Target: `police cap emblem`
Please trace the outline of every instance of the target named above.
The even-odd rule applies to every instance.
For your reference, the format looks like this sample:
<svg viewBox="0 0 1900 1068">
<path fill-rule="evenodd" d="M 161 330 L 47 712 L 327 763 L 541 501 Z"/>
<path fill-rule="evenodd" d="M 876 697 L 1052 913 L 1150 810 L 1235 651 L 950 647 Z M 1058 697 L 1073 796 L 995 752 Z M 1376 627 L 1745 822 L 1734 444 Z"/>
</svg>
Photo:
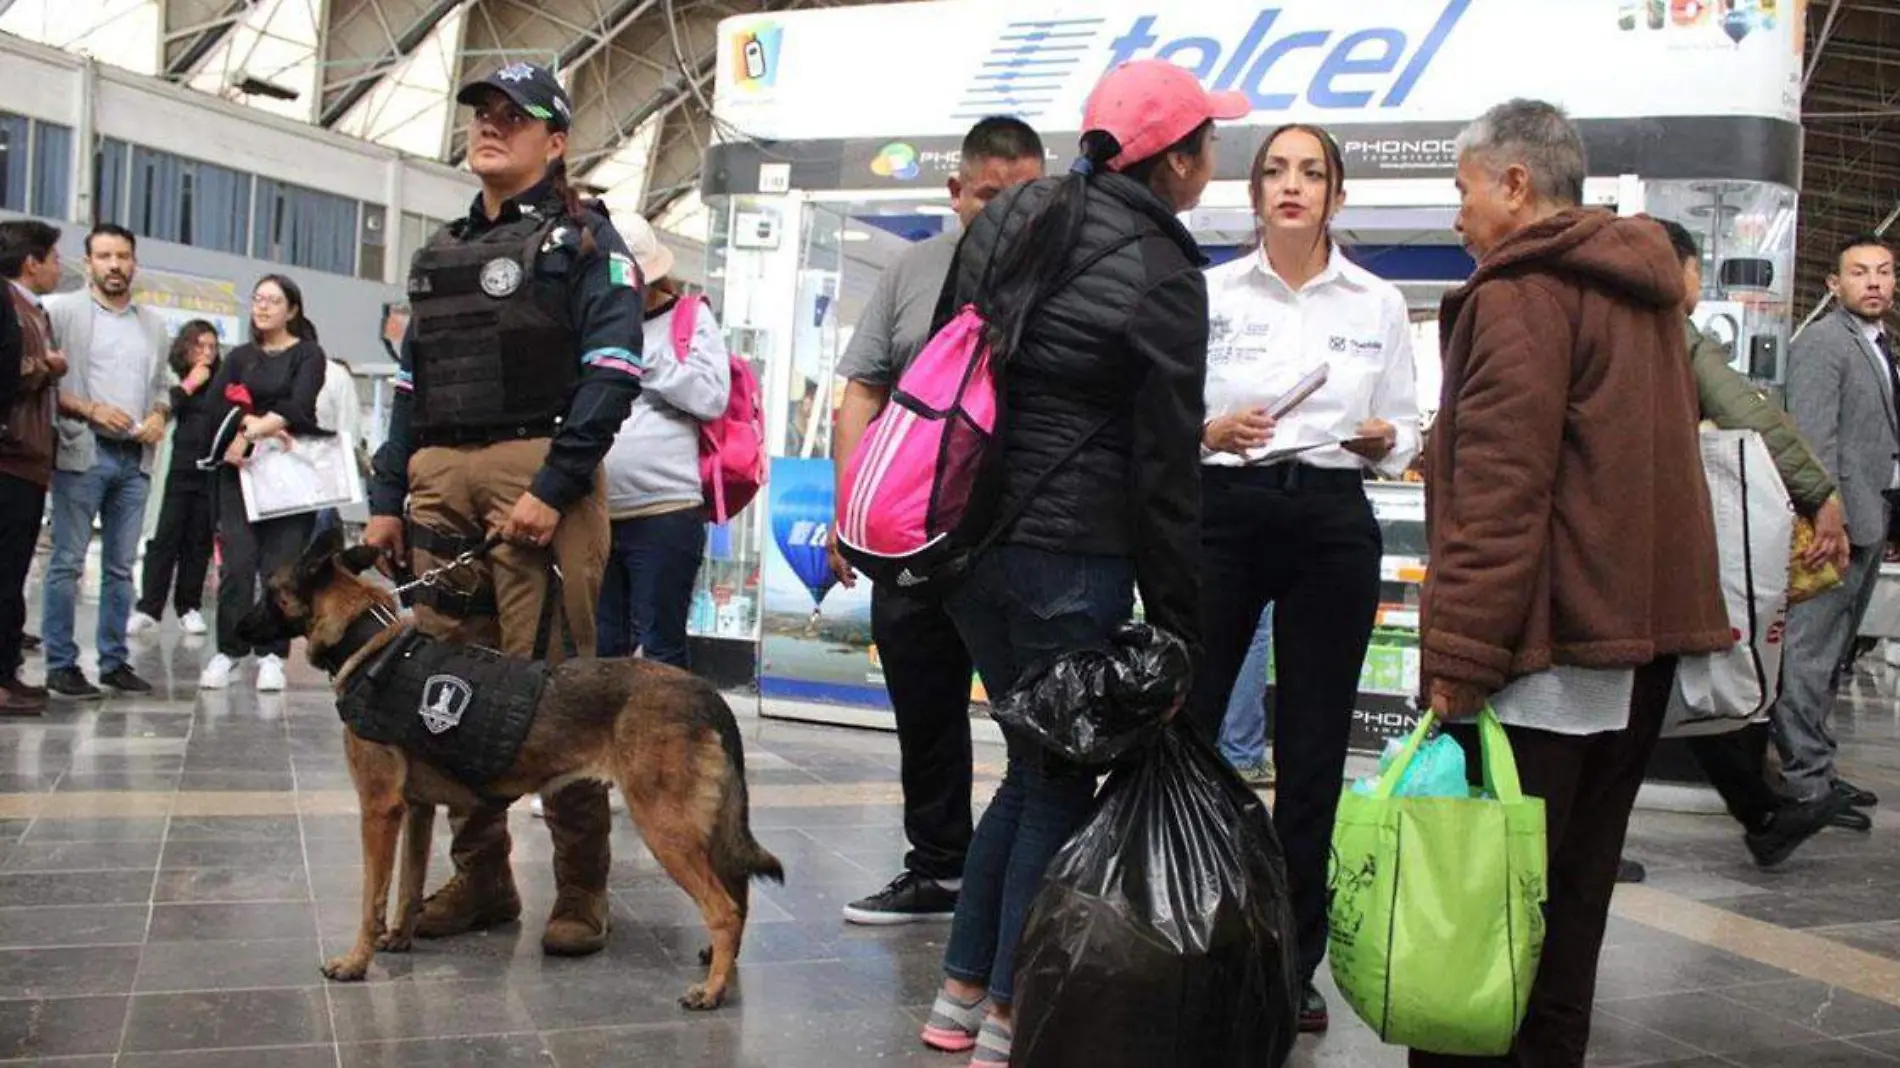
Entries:
<svg viewBox="0 0 1900 1068">
<path fill-rule="evenodd" d="M 418 712 L 430 734 L 439 735 L 459 725 L 472 699 L 472 688 L 467 681 L 453 675 L 440 674 L 430 676 L 425 682 Z"/>
<path fill-rule="evenodd" d="M 519 262 L 512 258 L 503 257 L 494 259 L 485 264 L 481 271 L 480 280 L 481 287 L 486 294 L 494 298 L 502 298 L 511 295 L 519 288 L 522 278 L 522 269 Z"/>
</svg>

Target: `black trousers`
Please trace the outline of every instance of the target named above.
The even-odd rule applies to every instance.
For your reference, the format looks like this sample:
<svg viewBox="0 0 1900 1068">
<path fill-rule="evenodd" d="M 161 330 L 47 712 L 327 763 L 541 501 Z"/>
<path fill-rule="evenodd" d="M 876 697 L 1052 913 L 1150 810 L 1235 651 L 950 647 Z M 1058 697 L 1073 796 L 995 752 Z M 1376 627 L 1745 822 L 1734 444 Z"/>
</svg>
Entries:
<svg viewBox="0 0 1900 1068">
<path fill-rule="evenodd" d="M 168 473 L 156 530 L 146 549 L 138 611 L 155 619 L 162 618 L 168 593 L 178 616 L 202 608 L 203 591 L 213 553 L 214 522 L 212 473 L 174 469 Z"/>
<path fill-rule="evenodd" d="M 1670 656 L 1636 669 L 1629 724 L 1625 730 L 1581 737 L 1507 726 L 1524 794 L 1544 800 L 1547 834 L 1546 936 L 1526 1015 L 1509 1055 L 1492 1058 L 1450 1056 L 1413 1051 L 1408 1055 L 1410 1068 L 1583 1068 L 1588 1048 L 1599 957 L 1629 818 L 1646 769 L 1657 742 L 1674 682 L 1676 659 Z M 1451 731 L 1465 749 L 1474 784 L 1480 781 L 1482 765 L 1475 730 L 1460 725 Z"/>
<path fill-rule="evenodd" d="M 1734 818 L 1747 830 L 1753 832 L 1763 830 L 1783 800 L 1766 779 L 1766 758 L 1770 737 L 1770 725 L 1754 724 L 1730 733 L 1688 739 L 1688 748 Z"/>
<path fill-rule="evenodd" d="M 969 699 L 973 669 L 971 658 L 940 598 L 915 596 L 900 589 L 874 586 L 872 593 L 872 630 L 897 722 L 906 834 L 912 848 L 904 860 L 907 871 L 932 879 L 960 880 L 972 836 L 972 752 Z"/>
<path fill-rule="evenodd" d="M 1324 958 L 1327 939 L 1326 895 L 1331 839 L 1362 668 L 1379 601 L 1382 539 L 1359 473 L 1287 465 L 1270 468 L 1203 468 L 1203 658 L 1189 706 L 1197 726 L 1211 742 L 1217 738 L 1232 691 L 1264 607 L 1272 602 L 1277 673 L 1273 745 L 1278 781 L 1273 816 L 1286 856 L 1304 978 L 1310 980 Z"/>
<path fill-rule="evenodd" d="M 219 652 L 236 659 L 252 653 L 288 657 L 289 641 L 254 650 L 237 637 L 237 624 L 249 613 L 270 575 L 280 568 L 297 562 L 309 541 L 316 517 L 309 513 L 252 523 L 247 519 L 238 474 L 228 467 L 218 474 L 217 529 L 222 545 L 217 612 L 217 642 Z"/>
<path fill-rule="evenodd" d="M 26 616 L 25 585 L 41 530 L 47 490 L 44 485 L 0 473 L 0 680 L 14 678 L 23 662 L 22 641 Z"/>
</svg>

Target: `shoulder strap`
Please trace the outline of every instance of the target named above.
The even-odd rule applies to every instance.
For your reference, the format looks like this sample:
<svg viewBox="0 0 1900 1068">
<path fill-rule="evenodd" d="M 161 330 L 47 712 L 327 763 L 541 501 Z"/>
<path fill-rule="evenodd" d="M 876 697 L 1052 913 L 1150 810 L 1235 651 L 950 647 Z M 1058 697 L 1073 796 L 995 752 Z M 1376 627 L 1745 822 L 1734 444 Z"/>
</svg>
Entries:
<svg viewBox="0 0 1900 1068">
<path fill-rule="evenodd" d="M 701 297 L 694 295 L 680 297 L 673 310 L 671 324 L 671 333 L 674 350 L 679 361 L 683 363 L 688 361 L 694 336 Z"/>
</svg>

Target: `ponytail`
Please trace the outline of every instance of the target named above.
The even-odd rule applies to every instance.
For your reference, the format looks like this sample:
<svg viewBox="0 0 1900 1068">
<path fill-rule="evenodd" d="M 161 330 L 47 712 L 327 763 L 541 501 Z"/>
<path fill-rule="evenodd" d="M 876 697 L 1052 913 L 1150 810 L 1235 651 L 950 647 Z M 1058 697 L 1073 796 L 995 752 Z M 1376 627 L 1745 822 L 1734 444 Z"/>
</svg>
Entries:
<svg viewBox="0 0 1900 1068">
<path fill-rule="evenodd" d="M 1122 152 L 1120 143 L 1106 131 L 1089 131 L 1080 138 L 1081 155 L 1051 195 L 1008 244 L 977 300 L 987 323 L 984 334 L 992 365 L 1004 366 L 1015 356 L 1033 310 L 1043 301 L 1068 268 L 1085 224 L 1089 182 Z"/>
<path fill-rule="evenodd" d="M 547 179 L 561 201 L 565 213 L 569 218 L 577 219 L 581 218 L 584 210 L 579 193 L 572 185 L 569 179 L 566 156 L 562 155 L 555 158 L 549 165 L 547 172 Z"/>
</svg>

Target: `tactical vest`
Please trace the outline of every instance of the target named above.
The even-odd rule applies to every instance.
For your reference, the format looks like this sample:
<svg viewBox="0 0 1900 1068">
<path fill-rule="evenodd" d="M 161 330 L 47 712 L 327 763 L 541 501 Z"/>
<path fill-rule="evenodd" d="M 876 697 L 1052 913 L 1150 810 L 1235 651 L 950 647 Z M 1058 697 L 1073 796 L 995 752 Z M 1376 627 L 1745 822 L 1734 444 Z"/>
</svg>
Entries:
<svg viewBox="0 0 1900 1068">
<path fill-rule="evenodd" d="M 527 214 L 471 239 L 462 237 L 462 225 L 447 227 L 416 255 L 408 286 L 414 331 L 410 370 L 413 382 L 411 424 L 418 446 L 476 444 L 552 435 L 579 375 L 576 333 L 570 321 L 568 277 L 540 277 L 544 241 L 560 226 L 579 227 L 578 221 Z"/>
<path fill-rule="evenodd" d="M 531 728 L 550 668 L 543 662 L 509 657 L 491 649 L 441 641 L 410 628 L 354 673 L 338 701 L 338 713 L 349 728 L 366 740 L 392 745 L 444 771 L 477 792 L 511 769 Z"/>
</svg>

